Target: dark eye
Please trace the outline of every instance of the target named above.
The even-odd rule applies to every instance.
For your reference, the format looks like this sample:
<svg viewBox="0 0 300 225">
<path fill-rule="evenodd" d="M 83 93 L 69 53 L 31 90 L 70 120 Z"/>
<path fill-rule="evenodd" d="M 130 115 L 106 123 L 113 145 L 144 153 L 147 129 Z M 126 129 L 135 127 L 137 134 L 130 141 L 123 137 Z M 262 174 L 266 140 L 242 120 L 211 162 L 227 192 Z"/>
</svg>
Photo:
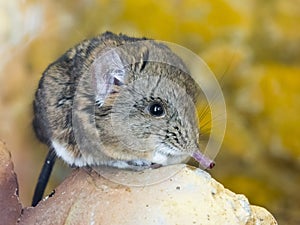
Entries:
<svg viewBox="0 0 300 225">
<path fill-rule="evenodd" d="M 148 109 L 150 114 L 155 117 L 161 117 L 165 115 L 165 110 L 163 104 L 162 104 L 158 102 L 154 102 L 150 104 Z"/>
</svg>

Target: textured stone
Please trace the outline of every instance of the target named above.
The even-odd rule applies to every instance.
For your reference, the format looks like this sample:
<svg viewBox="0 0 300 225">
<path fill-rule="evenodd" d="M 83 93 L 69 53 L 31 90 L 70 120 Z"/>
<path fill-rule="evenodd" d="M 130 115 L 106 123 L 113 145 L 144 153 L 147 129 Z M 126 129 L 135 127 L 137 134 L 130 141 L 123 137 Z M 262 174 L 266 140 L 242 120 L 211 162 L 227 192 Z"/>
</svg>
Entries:
<svg viewBox="0 0 300 225">
<path fill-rule="evenodd" d="M 22 206 L 19 202 L 17 177 L 13 169 L 13 164 L 11 160 L 11 155 L 5 147 L 4 143 L 0 141 L 0 224 L 10 225 L 11 224 L 16 224 L 17 221 L 21 213 Z"/>
<path fill-rule="evenodd" d="M 116 183 L 100 176 L 94 171 L 89 171 L 85 169 L 80 169 L 76 170 L 56 189 L 54 194 L 40 202 L 35 208 L 25 208 L 19 224 L 108 224 L 112 225 L 115 224 L 129 225 L 140 224 L 146 225 L 149 224 L 186 224 L 244 224 L 248 225 L 253 224 L 257 225 L 262 224 L 278 224 L 273 217 L 267 210 L 256 206 L 251 206 L 245 196 L 233 193 L 216 181 L 207 173 L 199 169 L 182 165 L 175 165 L 173 166 L 165 167 L 143 173 L 144 172 L 121 172 L 117 175 L 115 170 L 105 172 L 105 177 L 123 178 L 120 183 L 124 182 L 131 183 L 132 187 Z M 135 184 L 136 180 L 143 176 L 147 176 L 147 182 L 153 185 L 140 186 Z M 162 179 L 161 174 L 168 174 L 173 176 L 166 176 L 166 179 Z M 152 182 L 156 177 L 159 182 Z M 174 175 L 174 171 L 178 171 Z"/>
</svg>

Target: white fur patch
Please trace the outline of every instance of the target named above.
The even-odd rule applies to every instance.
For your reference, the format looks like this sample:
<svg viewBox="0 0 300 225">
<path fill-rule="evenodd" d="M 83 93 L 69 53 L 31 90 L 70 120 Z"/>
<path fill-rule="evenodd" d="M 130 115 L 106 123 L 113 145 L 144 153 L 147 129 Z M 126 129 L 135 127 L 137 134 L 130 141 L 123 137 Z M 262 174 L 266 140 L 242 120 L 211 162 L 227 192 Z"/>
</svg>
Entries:
<svg viewBox="0 0 300 225">
<path fill-rule="evenodd" d="M 157 149 L 154 154 L 153 157 L 152 162 L 157 163 L 163 165 L 167 165 L 168 163 L 169 158 L 168 155 L 174 155 L 174 150 L 163 144 L 161 144 L 155 149 Z"/>
<path fill-rule="evenodd" d="M 163 165 L 167 165 L 177 163 L 181 163 L 185 161 L 189 156 L 179 151 L 177 151 L 163 144 L 160 144 L 155 152 L 153 156 L 152 162 L 157 163 Z"/>
<path fill-rule="evenodd" d="M 85 160 L 82 158 L 77 158 L 73 156 L 74 155 L 70 153 L 65 146 L 61 144 L 55 140 L 52 140 L 52 145 L 55 150 L 56 153 L 58 157 L 62 158 L 65 162 L 71 165 L 74 165 L 80 167 L 85 166 L 86 164 Z"/>
<path fill-rule="evenodd" d="M 106 164 L 110 166 L 119 168 L 124 169 L 129 167 L 127 162 L 123 161 L 119 161 L 118 160 L 114 161 L 110 161 Z"/>
<path fill-rule="evenodd" d="M 158 152 L 156 151 L 153 156 L 152 162 L 155 163 L 163 165 L 166 165 L 168 160 L 167 156 L 165 155 L 160 152 Z"/>
</svg>

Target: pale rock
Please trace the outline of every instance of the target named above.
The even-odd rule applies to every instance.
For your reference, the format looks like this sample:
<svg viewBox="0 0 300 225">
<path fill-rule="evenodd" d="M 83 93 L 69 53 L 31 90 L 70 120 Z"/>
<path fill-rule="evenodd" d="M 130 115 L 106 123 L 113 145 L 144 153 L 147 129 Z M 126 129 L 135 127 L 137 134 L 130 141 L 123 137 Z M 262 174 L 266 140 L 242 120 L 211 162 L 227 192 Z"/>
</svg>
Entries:
<svg viewBox="0 0 300 225">
<path fill-rule="evenodd" d="M 97 172 L 85 169 L 78 169 L 57 188 L 52 196 L 42 201 L 34 208 L 28 208 L 24 210 L 19 224 L 96 224 L 149 225 L 172 225 L 177 224 L 181 225 L 196 224 L 228 224 L 232 225 L 237 224 L 253 225 L 266 224 L 278 224 L 269 212 L 263 208 L 250 205 L 245 195 L 236 194 L 226 189 L 206 172 L 196 168 L 183 165 L 174 165 L 144 172 L 132 172 L 99 168 L 101 177 Z"/>
</svg>

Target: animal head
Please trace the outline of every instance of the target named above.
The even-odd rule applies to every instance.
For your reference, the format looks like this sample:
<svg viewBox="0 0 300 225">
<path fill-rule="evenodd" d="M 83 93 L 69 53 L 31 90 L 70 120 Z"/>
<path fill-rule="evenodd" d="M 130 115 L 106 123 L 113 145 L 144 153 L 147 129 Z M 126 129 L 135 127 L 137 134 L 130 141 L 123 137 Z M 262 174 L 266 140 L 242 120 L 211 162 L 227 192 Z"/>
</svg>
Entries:
<svg viewBox="0 0 300 225">
<path fill-rule="evenodd" d="M 89 109 L 89 114 L 94 114 L 95 118 L 94 124 L 87 129 L 87 134 L 93 133 L 97 138 L 88 143 L 98 141 L 97 148 L 109 158 L 115 160 L 130 160 L 141 159 L 164 165 L 182 162 L 191 156 L 196 152 L 200 152 L 198 143 L 199 135 L 199 122 L 197 118 L 195 105 L 198 98 L 204 96 L 198 86 L 192 78 L 181 59 L 166 46 L 152 41 L 146 40 L 123 45 L 116 47 L 109 47 L 103 50 L 99 51 L 89 71 L 79 84 L 84 86 L 84 90 L 90 90 L 88 94 L 94 100 L 93 109 Z M 104 157 L 93 150 L 88 152 L 96 163 L 101 161 Z"/>
</svg>

